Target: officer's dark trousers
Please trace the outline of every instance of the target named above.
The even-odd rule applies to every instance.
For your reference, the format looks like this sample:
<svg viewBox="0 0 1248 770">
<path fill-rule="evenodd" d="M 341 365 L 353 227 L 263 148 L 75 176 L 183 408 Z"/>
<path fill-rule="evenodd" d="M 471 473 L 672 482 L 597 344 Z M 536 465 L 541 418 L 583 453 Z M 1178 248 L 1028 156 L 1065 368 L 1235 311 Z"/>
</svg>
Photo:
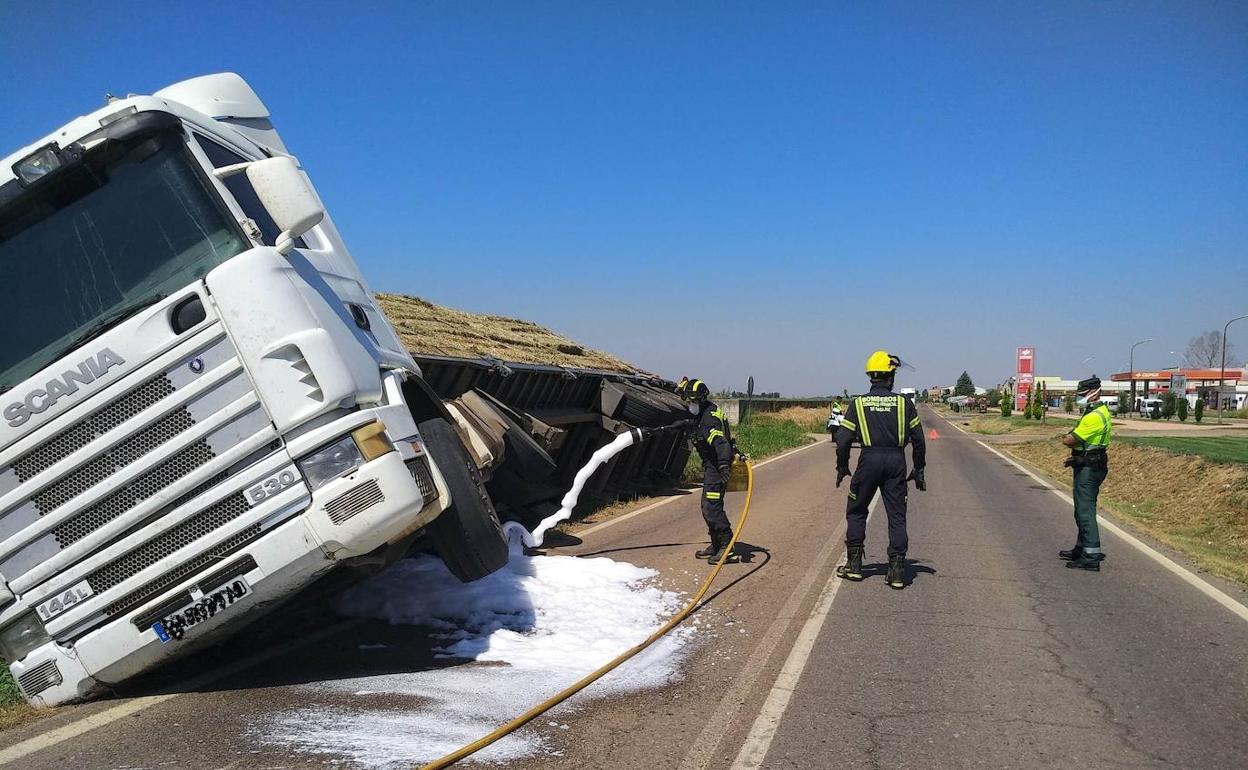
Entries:
<svg viewBox="0 0 1248 770">
<path fill-rule="evenodd" d="M 1101 554 L 1100 546 L 1099 531 L 1096 515 L 1099 489 L 1107 475 L 1107 467 L 1097 467 L 1084 465 L 1074 468 L 1073 481 L 1074 515 L 1078 529 L 1077 546 L 1086 554 Z"/>
<path fill-rule="evenodd" d="M 847 508 L 847 522 L 846 545 L 851 546 L 862 546 L 865 541 L 869 505 L 877 490 L 881 492 L 888 519 L 889 545 L 888 556 L 906 555 L 908 544 L 906 525 L 907 501 L 907 467 L 904 450 L 900 448 L 871 448 L 862 449 L 856 468 L 851 478 Z"/>
<path fill-rule="evenodd" d="M 726 488 L 726 481 L 717 469 L 712 467 L 704 467 L 704 477 L 701 509 L 709 531 L 712 536 L 718 535 L 731 534 L 731 527 L 724 508 L 724 496 Z"/>
</svg>

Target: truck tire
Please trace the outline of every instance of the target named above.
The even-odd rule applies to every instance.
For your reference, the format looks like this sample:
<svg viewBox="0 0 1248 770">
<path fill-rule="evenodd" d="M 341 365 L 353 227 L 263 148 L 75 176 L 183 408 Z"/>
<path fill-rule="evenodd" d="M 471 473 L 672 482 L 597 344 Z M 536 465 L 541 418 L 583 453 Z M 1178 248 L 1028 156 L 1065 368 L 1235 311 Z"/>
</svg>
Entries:
<svg viewBox="0 0 1248 770">
<path fill-rule="evenodd" d="M 452 504 L 427 526 L 426 531 L 436 552 L 451 573 L 464 582 L 470 582 L 491 574 L 504 566 L 509 560 L 508 543 L 497 514 L 474 463 L 452 427 L 444 419 L 432 419 L 419 424 L 418 429 L 436 463 L 450 492 Z"/>
</svg>

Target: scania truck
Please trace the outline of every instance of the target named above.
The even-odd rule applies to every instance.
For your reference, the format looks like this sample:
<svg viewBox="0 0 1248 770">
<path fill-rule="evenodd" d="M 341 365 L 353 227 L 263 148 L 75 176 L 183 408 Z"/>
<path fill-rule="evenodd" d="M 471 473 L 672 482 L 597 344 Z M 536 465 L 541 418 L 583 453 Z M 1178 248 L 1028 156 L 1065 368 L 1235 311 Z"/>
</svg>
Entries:
<svg viewBox="0 0 1248 770">
<path fill-rule="evenodd" d="M 390 562 L 425 537 L 457 576 L 468 581 L 489 574 L 507 562 L 506 539 L 458 424 L 428 384 L 376 302 L 303 168 L 286 149 L 263 102 L 240 76 L 227 73 L 190 79 L 147 96 L 111 97 L 104 105 L 0 161 L 0 583 L 0 653 L 27 699 L 42 706 L 79 699 L 225 637 L 337 570 L 365 572 Z"/>
</svg>

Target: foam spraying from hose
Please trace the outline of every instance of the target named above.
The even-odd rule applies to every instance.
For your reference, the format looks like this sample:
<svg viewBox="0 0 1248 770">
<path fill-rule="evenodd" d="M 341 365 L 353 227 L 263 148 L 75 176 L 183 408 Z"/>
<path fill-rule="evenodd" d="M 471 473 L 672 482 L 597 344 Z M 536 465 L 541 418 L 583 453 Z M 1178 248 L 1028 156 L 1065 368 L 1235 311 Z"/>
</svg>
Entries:
<svg viewBox="0 0 1248 770">
<path fill-rule="evenodd" d="M 562 499 L 560 510 L 541 521 L 537 528 L 531 533 L 515 522 L 508 522 L 503 526 L 509 537 L 514 534 L 519 536 L 524 545 L 529 548 L 541 547 L 546 532 L 558 524 L 570 518 L 585 484 L 598 468 L 626 449 L 641 441 L 646 437 L 641 429 L 635 428 L 618 435 L 613 441 L 598 449 L 578 472 L 571 487 Z"/>
</svg>

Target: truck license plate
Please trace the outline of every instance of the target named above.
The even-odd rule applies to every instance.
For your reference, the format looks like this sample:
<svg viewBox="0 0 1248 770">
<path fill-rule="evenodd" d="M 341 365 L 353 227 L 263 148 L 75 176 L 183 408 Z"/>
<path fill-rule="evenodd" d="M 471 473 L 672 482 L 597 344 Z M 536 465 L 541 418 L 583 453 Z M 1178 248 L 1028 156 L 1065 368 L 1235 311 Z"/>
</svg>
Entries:
<svg viewBox="0 0 1248 770">
<path fill-rule="evenodd" d="M 189 629 L 204 622 L 230 607 L 250 593 L 250 587 L 244 579 L 239 577 L 181 610 L 163 618 L 152 625 L 152 629 L 162 643 L 181 640 Z"/>
</svg>

